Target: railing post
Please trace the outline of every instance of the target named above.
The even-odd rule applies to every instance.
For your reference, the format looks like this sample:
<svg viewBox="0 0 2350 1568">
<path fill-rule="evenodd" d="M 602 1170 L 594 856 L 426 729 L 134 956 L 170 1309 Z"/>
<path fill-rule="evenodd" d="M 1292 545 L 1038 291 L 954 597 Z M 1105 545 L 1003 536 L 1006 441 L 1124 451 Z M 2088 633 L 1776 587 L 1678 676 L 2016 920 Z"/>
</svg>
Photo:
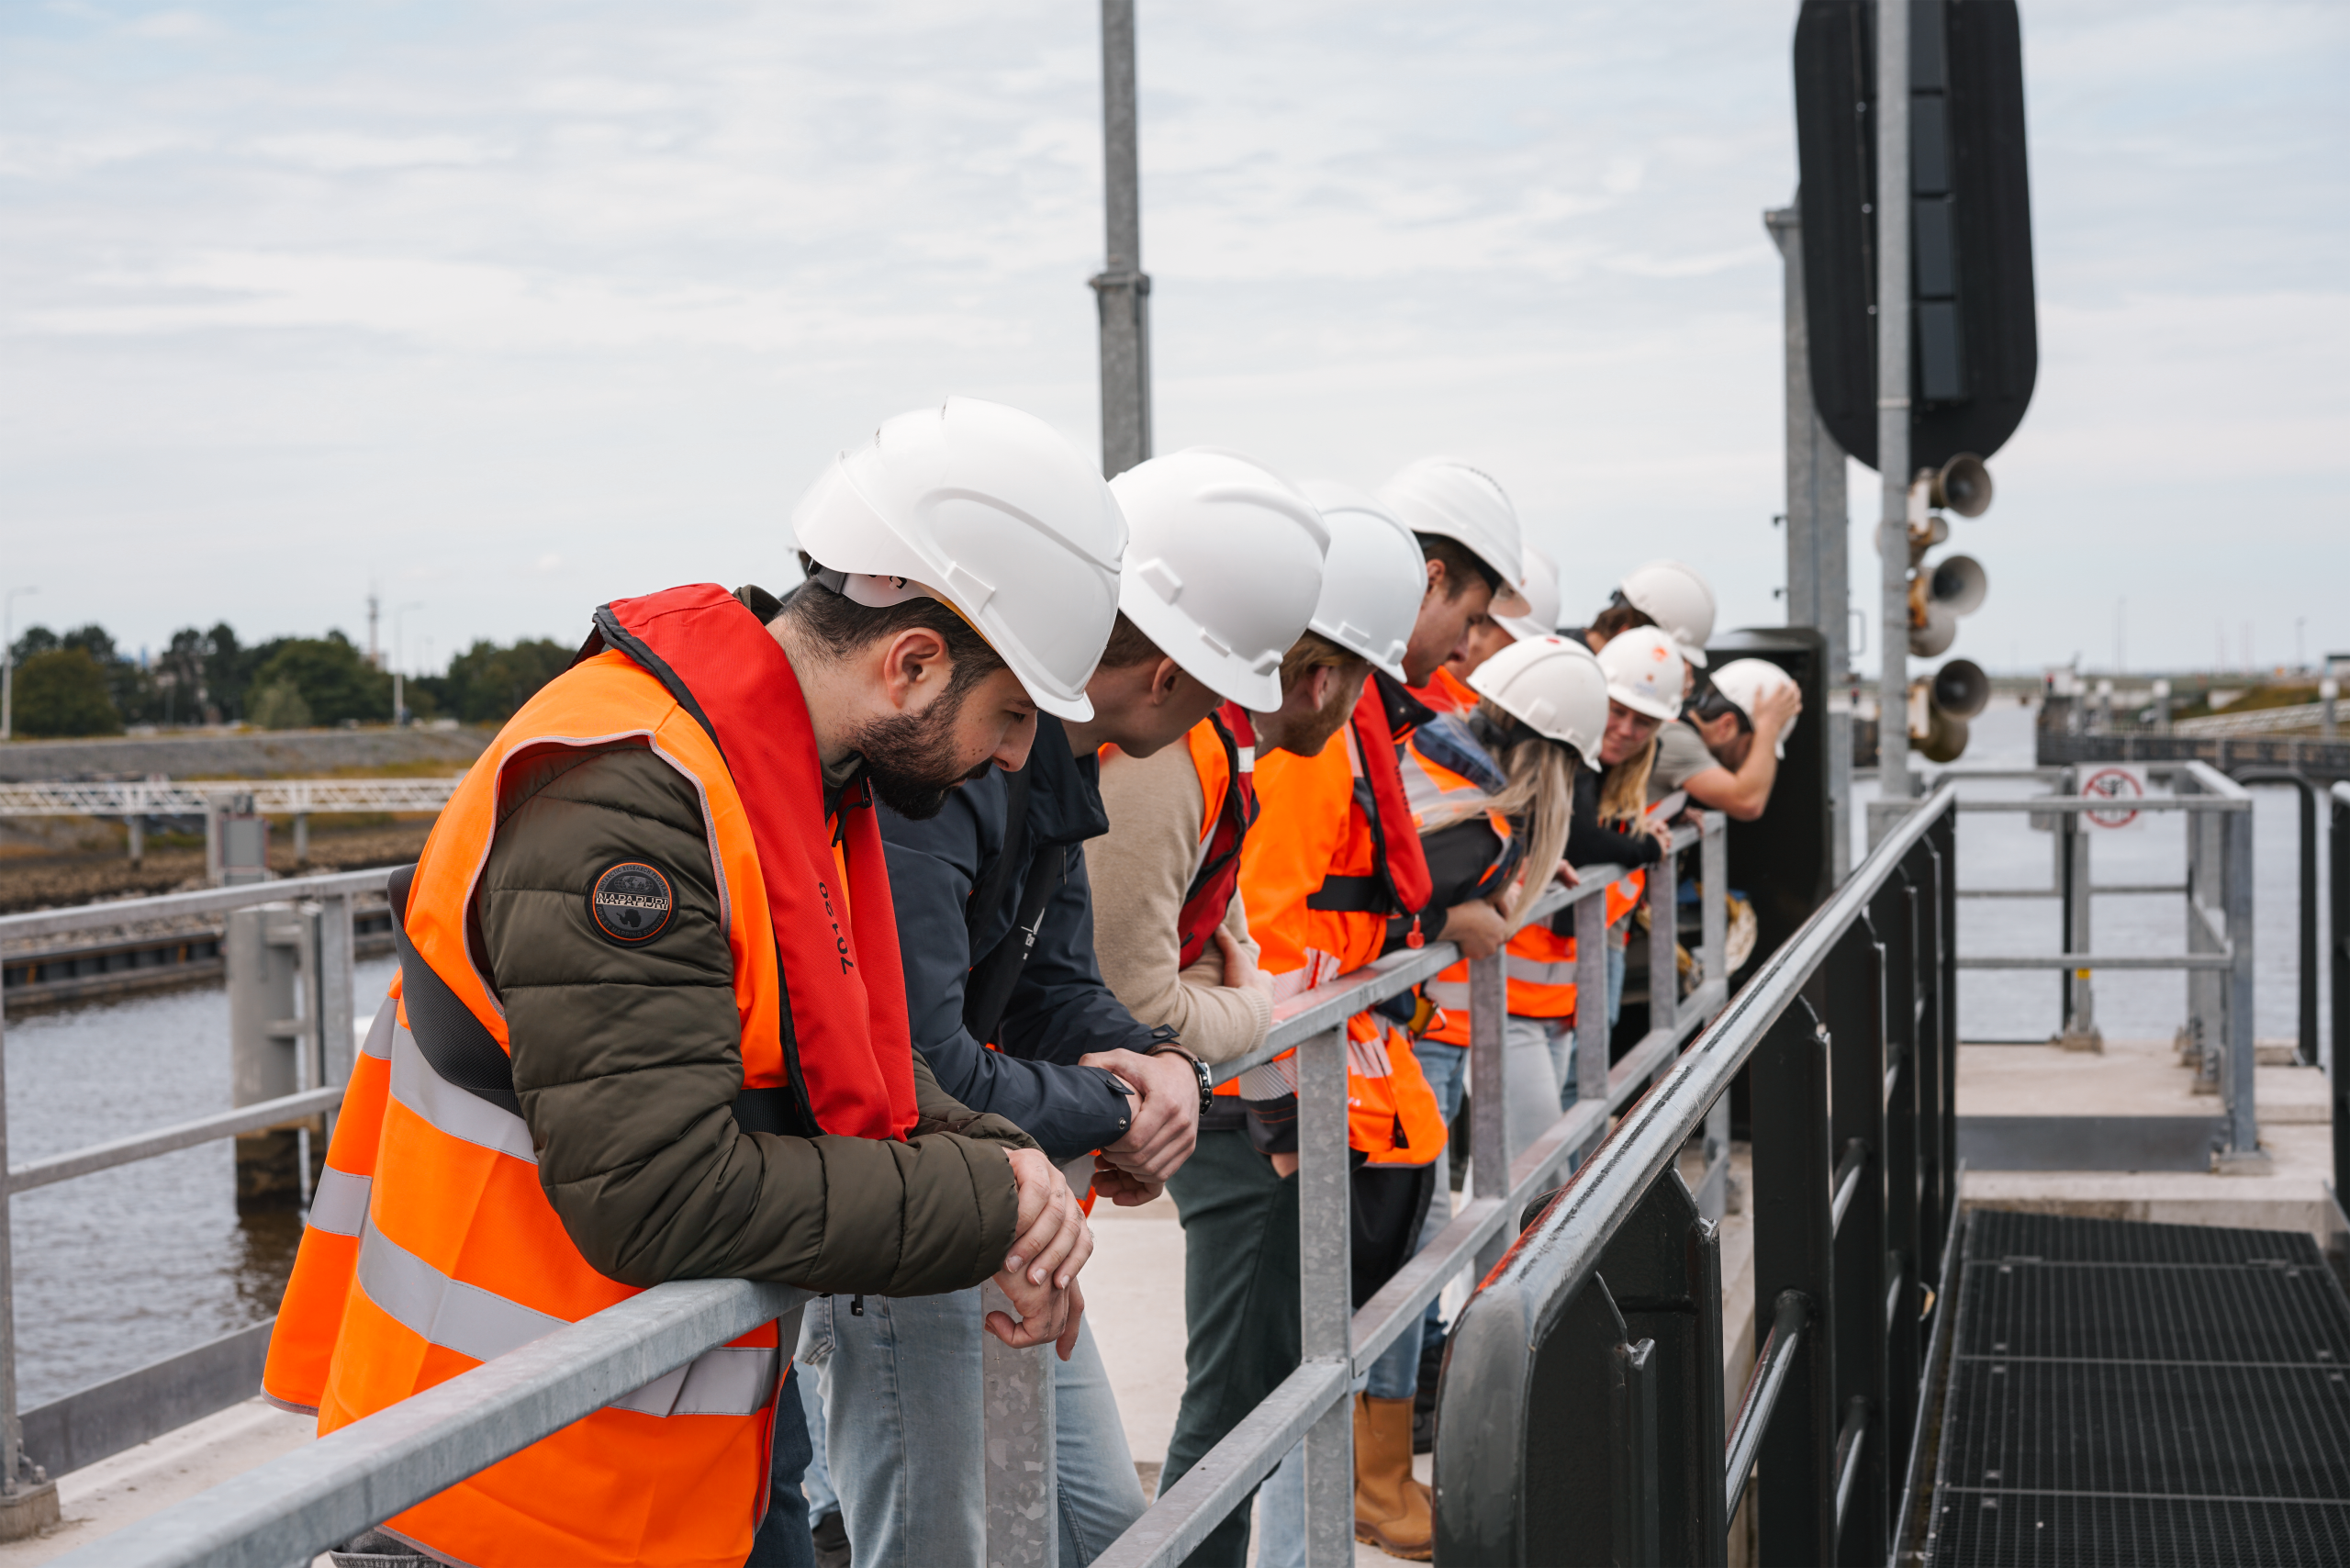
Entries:
<svg viewBox="0 0 2350 1568">
<path fill-rule="evenodd" d="M 1298 1101 L 1301 1359 L 1351 1364 L 1350 1165 L 1348 1151 L 1348 1035 L 1343 1025 L 1304 1041 L 1298 1048 Z M 1353 1506 L 1352 1398 L 1338 1401 L 1309 1428 L 1305 1438 L 1305 1538 L 1307 1568 L 1337 1568 L 1353 1563 Z"/>
<path fill-rule="evenodd" d="M 2224 813 L 2223 886 L 2231 962 L 2225 985 L 2227 1041 L 2222 1073 L 2229 1133 L 2228 1159 L 2235 1162 L 2259 1159 L 2255 1086 L 2254 899 L 2253 817 L 2246 799 L 2244 809 Z"/>
<path fill-rule="evenodd" d="M 352 897 L 345 893 L 330 894 L 319 901 L 317 962 L 319 981 L 317 989 L 321 1024 L 320 1053 L 316 1081 L 324 1087 L 348 1083 L 355 1062 L 354 1030 L 359 1009 L 355 987 L 355 937 Z"/>
<path fill-rule="evenodd" d="M 1575 1067 L 1580 1101 L 1605 1104 L 1608 1092 L 1609 1031 L 1606 1014 L 1607 987 L 1606 893 L 1602 889 L 1575 903 L 1576 978 Z M 1605 1136 L 1606 1124 L 1603 1119 L 1595 1134 L 1594 1143 Z M 1572 1157 L 1577 1162 L 1588 1150 L 1588 1145 Z"/>
<path fill-rule="evenodd" d="M 2332 1028 L 2326 1061 L 2330 1087 L 2334 1196 L 2337 1205 L 2350 1201 L 2350 1076 L 2346 1076 L 2343 1052 L 2350 1041 L 2350 783 L 2336 782 L 2330 790 L 2331 810 L 2327 838 L 2329 867 L 2329 952 L 2332 1005 Z"/>
<path fill-rule="evenodd" d="M 1836 1338 L 1828 1093 L 1828 1040 L 1809 1005 L 1798 999 L 1772 1025 L 1751 1057 L 1754 1270 L 1758 1324 L 1786 1292 L 1807 1302 L 1810 1319 L 1786 1374 L 1788 1383 L 1760 1446 L 1759 1560 L 1763 1568 L 1813 1568 L 1835 1561 L 1834 1444 L 1840 1422 L 1833 1353 Z"/>
<path fill-rule="evenodd" d="M 2064 951 L 2068 954 L 2088 954 L 2092 949 L 2092 872 L 2089 837 L 2080 812 L 2063 812 L 2066 856 Z M 2101 1036 L 2095 1022 L 2093 980 L 2088 969 L 2065 971 L 2065 1004 L 2061 1042 L 2068 1049 L 2095 1051 L 2101 1048 Z"/>
<path fill-rule="evenodd" d="M 1016 1350 L 984 1333 L 982 1338 L 986 1473 L 987 1561 L 990 1568 L 1057 1568 L 1059 1536 L 1056 1455 L 1057 1440 L 1052 1345 Z M 982 1287 L 982 1311 L 1012 1311 L 1008 1297 L 991 1281 Z"/>
<path fill-rule="evenodd" d="M 1888 1068 L 1889 1015 L 1909 1004 L 1916 969 L 1892 949 L 1897 937 L 1889 931 L 1882 946 L 1865 920 L 1846 930 L 1807 991 L 1829 1034 L 1831 1116 L 1830 1144 L 1840 1171 L 1852 1173 L 1851 1195 L 1830 1194 L 1836 1305 L 1834 1352 L 1837 1390 L 1846 1403 L 1860 1397 L 1866 1409 L 1860 1478 L 1839 1530 L 1835 1562 L 1881 1562 L 1886 1555 L 1887 1431 L 1902 1430 L 1904 1377 L 1915 1374 L 1890 1348 L 1886 1305 L 1890 1291 L 1906 1305 L 1911 1260 L 1888 1226 L 1888 1187 L 1895 1214 L 1913 1208 L 1915 1158 L 1914 1112 L 1921 1053 L 1909 1049 Z M 1891 882 L 1885 895 L 1899 901 L 1903 889 Z"/>
<path fill-rule="evenodd" d="M 1650 924 L 1648 951 L 1649 955 L 1650 1030 L 1670 1029 L 1676 1020 L 1679 1000 L 1677 890 L 1677 857 L 1668 850 L 1648 872 L 1645 896 Z"/>
<path fill-rule="evenodd" d="M 1505 953 L 1472 960 L 1469 964 L 1471 1158 L 1474 1196 L 1506 1198 L 1510 1189 L 1510 1162 L 1517 1151 L 1509 1147 L 1508 1100 L 1505 1066 L 1506 1002 Z M 1499 1259 L 1512 1238 L 1506 1227 L 1480 1249 L 1475 1264 L 1481 1279 Z"/>
<path fill-rule="evenodd" d="M 6 1182 L 8 1167 L 4 1016 L 0 1016 L 0 1540 L 24 1540 L 60 1521 L 60 1508 L 53 1482 L 22 1452 L 13 1304 L 12 1200 Z M 0 999 L 0 1014 L 5 1014 L 5 1001 Z"/>
<path fill-rule="evenodd" d="M 1701 964 L 1705 982 L 1721 981 L 1727 1002 L 1729 980 L 1727 970 L 1727 816 L 1710 810 L 1703 814 L 1700 846 Z M 1718 1098 L 1706 1117 L 1704 1148 L 1707 1172 L 1698 1193 L 1700 1211 L 1708 1221 L 1719 1225 L 1727 1214 L 1729 1180 L 1729 1165 L 1732 1135 L 1730 1097 L 1727 1094 Z M 1848 832 L 1850 822 L 1839 820 L 1835 831 Z"/>
</svg>

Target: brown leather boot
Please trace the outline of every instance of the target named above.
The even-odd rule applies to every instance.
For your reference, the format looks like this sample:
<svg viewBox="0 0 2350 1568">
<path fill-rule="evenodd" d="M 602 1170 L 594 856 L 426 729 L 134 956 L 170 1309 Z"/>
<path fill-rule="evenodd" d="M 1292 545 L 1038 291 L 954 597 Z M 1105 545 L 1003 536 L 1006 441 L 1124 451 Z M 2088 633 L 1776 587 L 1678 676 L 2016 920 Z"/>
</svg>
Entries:
<svg viewBox="0 0 2350 1568">
<path fill-rule="evenodd" d="M 1359 1394 L 1355 1400 L 1356 1537 L 1393 1556 L 1422 1562 L 1433 1557 L 1433 1519 L 1428 1490 L 1412 1475 L 1412 1400 L 1374 1398 Z"/>
</svg>

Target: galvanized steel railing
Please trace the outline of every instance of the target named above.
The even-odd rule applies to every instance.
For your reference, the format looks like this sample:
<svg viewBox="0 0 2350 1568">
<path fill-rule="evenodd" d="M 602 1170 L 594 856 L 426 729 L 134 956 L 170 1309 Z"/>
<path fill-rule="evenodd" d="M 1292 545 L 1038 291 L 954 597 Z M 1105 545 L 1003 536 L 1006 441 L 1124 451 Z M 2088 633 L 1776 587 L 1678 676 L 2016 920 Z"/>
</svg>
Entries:
<svg viewBox="0 0 2350 1568">
<path fill-rule="evenodd" d="M 1487 1564 L 1579 1562 L 1718 1564 L 1726 1561 L 1728 1521 L 1753 1475 L 1763 1562 L 1886 1562 L 1906 1509 L 1955 1205 L 1954 786 L 1945 784 L 1897 823 L 1846 882 L 1762 967 L 1507 1250 L 1455 1327 L 1439 1394 L 1436 1478 L 1438 1562 Z M 1751 1074 L 1756 1332 L 1765 1334 L 1736 1421 L 1725 1420 L 1721 1271 L 1714 1228 L 1676 1171 L 1676 1155 L 1722 1103 L 1740 1072 Z"/>
<path fill-rule="evenodd" d="M 1604 1137 L 1609 1116 L 1639 1091 L 1725 998 L 1724 819 L 1707 812 L 1702 830 L 1680 829 L 1674 847 L 1701 849 L 1703 983 L 1682 999 L 1674 943 L 1678 893 L 1672 858 L 1648 871 L 1651 923 L 1651 1032 L 1611 1069 L 1603 1007 L 1583 1008 L 1578 1034 L 1581 1103 L 1512 1161 L 1506 1149 L 1501 1058 L 1504 958 L 1472 964 L 1472 1198 L 1439 1237 L 1358 1312 L 1349 1312 L 1345 1020 L 1432 977 L 1459 958 L 1449 943 L 1401 953 L 1281 1004 L 1267 1047 L 1218 1071 L 1222 1080 L 1292 1047 L 1299 1056 L 1304 1366 L 1163 1497 L 1101 1561 L 1125 1566 L 1177 1562 L 1299 1442 L 1306 1441 L 1310 1562 L 1352 1561 L 1352 1462 L 1348 1386 L 1466 1265 L 1488 1266 L 1506 1242 L 1512 1218 L 1568 1159 Z M 278 1568 L 368 1528 L 770 1318 L 796 1319 L 804 1292 L 737 1281 L 701 1281 L 660 1285 L 86 1547 L 63 1561 L 78 1564 L 240 1564 Z M 1057 1553 L 1049 1347 L 1015 1353 L 987 1340 L 990 1562 L 1051 1565 Z M 96 926 L 154 914 L 205 913 L 301 896 L 342 898 L 381 885 L 383 872 L 282 882 L 17 919 L 24 935 Z M 39 1162 L 11 1172 L 14 1186 L 38 1185 L 317 1109 L 335 1093 L 330 1088 Z M 1554 889 L 1539 911 L 1576 908 L 1580 993 L 1606 995 L 1604 890 L 1621 868 L 1592 868 L 1578 890 Z M 1718 1208 L 1728 1162 L 1727 1117 L 1717 1117 L 1706 1187 Z"/>
<path fill-rule="evenodd" d="M 238 1336 L 173 1357 L 33 1413 L 43 1427 L 74 1434 L 78 1441 L 64 1453 L 36 1451 L 24 1457 L 17 1393 L 10 1199 L 15 1194 L 208 1142 L 334 1111 L 350 1071 L 354 1013 L 352 901 L 381 891 L 388 873 L 381 869 L 316 876 L 0 917 L 0 940 L 41 938 L 164 919 L 225 913 L 256 905 L 293 902 L 317 918 L 316 941 L 307 957 L 304 993 L 308 1049 L 298 1052 L 299 1092 L 22 1164 L 8 1163 L 5 1112 L 0 1114 L 0 1498 L 14 1496 L 31 1484 L 19 1456 L 46 1470 L 62 1471 L 156 1435 L 158 1419 L 190 1418 L 220 1407 L 196 1392 L 197 1409 L 187 1406 L 188 1382 L 217 1382 L 223 1370 L 255 1365 L 253 1348 Z M 5 1048 L 0 1048 L 0 1108 L 6 1102 Z M 0 1047 L 5 1046 L 5 1017 L 0 1015 Z"/>
</svg>

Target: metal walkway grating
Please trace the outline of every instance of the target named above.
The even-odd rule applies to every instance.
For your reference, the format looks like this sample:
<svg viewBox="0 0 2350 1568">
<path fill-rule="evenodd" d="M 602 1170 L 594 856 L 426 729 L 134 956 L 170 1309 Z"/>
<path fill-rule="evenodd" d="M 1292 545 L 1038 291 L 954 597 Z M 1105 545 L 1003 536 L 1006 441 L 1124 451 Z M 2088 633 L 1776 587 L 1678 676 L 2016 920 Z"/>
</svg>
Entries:
<svg viewBox="0 0 2350 1568">
<path fill-rule="evenodd" d="M 1966 1221 L 1928 1561 L 1941 1568 L 2166 1564 L 2335 1564 L 2350 1562 L 2350 1305 L 2311 1238 L 2302 1234 L 2131 1223 L 1977 1210 Z"/>
</svg>

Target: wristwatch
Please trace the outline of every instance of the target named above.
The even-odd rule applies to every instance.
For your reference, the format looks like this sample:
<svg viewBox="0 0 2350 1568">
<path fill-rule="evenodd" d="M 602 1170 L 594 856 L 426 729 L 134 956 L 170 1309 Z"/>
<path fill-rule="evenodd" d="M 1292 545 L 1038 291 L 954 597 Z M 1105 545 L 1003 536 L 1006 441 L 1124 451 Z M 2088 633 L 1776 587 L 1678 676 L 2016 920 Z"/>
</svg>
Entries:
<svg viewBox="0 0 2350 1568">
<path fill-rule="evenodd" d="M 1214 1108 L 1214 1077 L 1208 1066 L 1191 1053 L 1177 1046 L 1166 1045 L 1155 1048 L 1147 1054 L 1154 1056 L 1168 1054 L 1179 1056 L 1192 1067 L 1197 1079 L 1200 1093 L 1200 1112 L 1204 1116 Z"/>
</svg>

